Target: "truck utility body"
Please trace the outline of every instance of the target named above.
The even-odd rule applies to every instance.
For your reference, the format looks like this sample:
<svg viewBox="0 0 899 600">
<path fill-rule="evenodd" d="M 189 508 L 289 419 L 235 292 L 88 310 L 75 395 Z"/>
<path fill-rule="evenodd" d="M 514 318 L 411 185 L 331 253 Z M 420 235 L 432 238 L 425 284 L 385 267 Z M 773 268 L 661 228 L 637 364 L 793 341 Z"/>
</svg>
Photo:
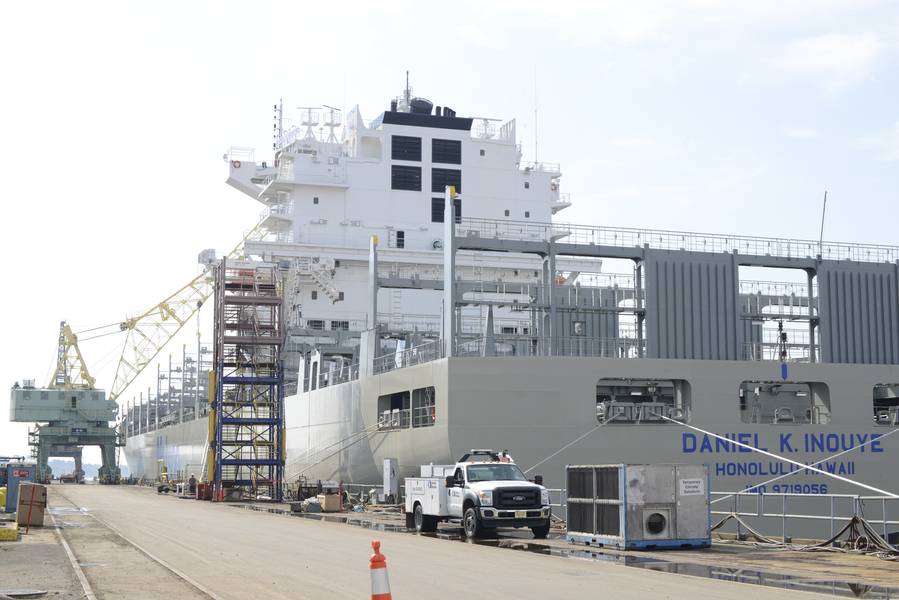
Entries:
<svg viewBox="0 0 899 600">
<path fill-rule="evenodd" d="M 516 464 L 506 455 L 487 450 L 472 450 L 455 465 L 422 465 L 421 477 L 405 479 L 405 509 L 408 526 L 420 531 L 435 531 L 439 521 L 460 521 L 467 537 L 478 537 L 489 534 L 498 527 L 530 528 L 536 537 L 545 538 L 549 530 L 551 514 L 549 494 L 538 475 L 533 482 L 528 480 Z"/>
</svg>

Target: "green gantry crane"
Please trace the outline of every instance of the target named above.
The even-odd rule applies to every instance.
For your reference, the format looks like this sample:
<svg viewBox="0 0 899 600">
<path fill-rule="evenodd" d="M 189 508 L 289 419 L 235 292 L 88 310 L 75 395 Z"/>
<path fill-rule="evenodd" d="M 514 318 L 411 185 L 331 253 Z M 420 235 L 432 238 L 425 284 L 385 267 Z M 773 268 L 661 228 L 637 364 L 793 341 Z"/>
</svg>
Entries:
<svg viewBox="0 0 899 600">
<path fill-rule="evenodd" d="M 65 320 L 60 325 L 56 369 L 47 388 L 36 388 L 33 380 L 25 380 L 22 385 L 14 384 L 11 394 L 10 421 L 36 423 L 29 433 L 29 444 L 37 464 L 37 480 L 48 483 L 52 474 L 47 460 L 52 456 L 76 458 L 76 469 L 80 468 L 82 446 L 100 446 L 102 459 L 99 475 L 100 483 L 119 483 L 120 473 L 116 459 L 116 449 L 124 444 L 124 440 L 115 424 L 118 416 L 118 406 L 113 400 L 107 400 L 105 390 L 95 388 L 95 379 L 90 375 L 77 344 L 77 338 Z"/>
</svg>

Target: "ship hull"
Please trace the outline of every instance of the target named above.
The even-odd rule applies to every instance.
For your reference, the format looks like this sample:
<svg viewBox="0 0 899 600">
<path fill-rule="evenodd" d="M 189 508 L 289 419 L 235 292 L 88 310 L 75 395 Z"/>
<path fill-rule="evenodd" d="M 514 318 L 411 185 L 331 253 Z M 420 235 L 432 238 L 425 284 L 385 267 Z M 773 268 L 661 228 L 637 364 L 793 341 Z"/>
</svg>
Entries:
<svg viewBox="0 0 899 600">
<path fill-rule="evenodd" d="M 186 478 L 192 473 L 199 477 L 203 472 L 205 462 L 208 421 L 203 418 L 161 428 L 158 430 L 127 437 L 124 453 L 129 470 L 133 477 L 154 480 L 158 478 L 163 465 L 171 477 Z"/>
<path fill-rule="evenodd" d="M 420 464 L 452 463 L 471 448 L 507 449 L 529 475 L 542 474 L 548 488 L 564 488 L 566 464 L 655 463 L 708 464 L 711 492 L 730 492 L 754 488 L 777 494 L 825 494 L 878 495 L 878 490 L 897 492 L 899 435 L 883 437 L 894 429 L 873 424 L 872 389 L 878 382 L 899 381 L 899 368 L 892 366 L 790 364 L 790 380 L 825 384 L 831 402 L 829 425 L 746 423 L 740 419 L 738 387 L 744 381 L 777 381 L 780 377 L 780 363 L 761 362 L 563 358 L 479 358 L 444 359 L 288 397 L 288 478 L 334 479 L 363 484 L 381 484 L 383 459 L 396 458 L 401 476 L 418 476 Z M 676 423 L 610 423 L 600 426 L 596 412 L 596 385 L 603 378 L 683 379 L 690 383 L 690 428 Z M 377 397 L 429 385 L 436 387 L 436 419 L 433 427 L 377 430 Z M 790 508 L 825 515 L 830 509 L 829 498 L 792 499 Z M 798 525 L 791 534 L 817 538 L 829 532 L 829 523 L 820 521 Z M 780 534 L 780 518 L 756 524 L 771 534 Z M 714 510 L 733 509 L 733 498 L 715 501 Z M 837 500 L 836 513 L 851 511 L 851 499 Z M 754 499 L 747 500 L 739 509 L 756 511 Z M 827 475 L 800 466 L 816 463 Z"/>
<path fill-rule="evenodd" d="M 888 435 L 894 428 L 874 425 L 871 397 L 875 383 L 899 381 L 899 366 L 796 364 L 789 368 L 790 380 L 826 385 L 830 403 L 830 424 L 752 424 L 741 421 L 737 389 L 743 381 L 776 381 L 780 376 L 780 363 L 762 362 L 569 358 L 480 358 L 443 359 L 286 397 L 287 481 L 333 479 L 355 484 L 380 485 L 384 458 L 397 459 L 401 477 L 418 475 L 420 465 L 451 463 L 472 448 L 508 449 L 529 475 L 542 474 L 549 488 L 563 488 L 565 464 L 688 463 L 708 465 L 711 492 L 733 492 L 762 485 L 767 493 L 878 495 L 877 490 L 897 492 L 899 436 Z M 690 388 L 690 427 L 673 423 L 607 423 L 600 426 L 596 412 L 596 382 L 605 378 L 686 380 Z M 206 430 L 186 422 L 184 431 L 168 428 L 130 448 L 125 452 L 155 473 L 155 460 L 167 459 L 171 471 L 201 462 Z M 433 426 L 378 429 L 378 397 L 430 386 L 435 390 L 435 417 Z M 821 474 L 798 465 L 815 464 L 831 475 Z M 811 510 L 829 510 L 811 500 L 803 502 Z"/>
</svg>

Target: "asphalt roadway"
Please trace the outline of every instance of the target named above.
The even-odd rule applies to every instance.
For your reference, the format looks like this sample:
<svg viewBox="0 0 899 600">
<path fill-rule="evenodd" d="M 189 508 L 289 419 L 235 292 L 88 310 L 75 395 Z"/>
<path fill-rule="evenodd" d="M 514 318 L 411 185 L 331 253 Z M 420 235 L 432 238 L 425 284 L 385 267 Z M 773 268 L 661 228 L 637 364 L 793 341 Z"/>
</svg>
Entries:
<svg viewBox="0 0 899 600">
<path fill-rule="evenodd" d="M 222 505 L 158 495 L 149 488 L 86 486 L 50 486 L 50 503 L 56 519 L 62 522 L 62 530 L 96 598 L 216 598 L 224 600 L 255 598 L 287 599 L 368 598 L 370 593 L 369 559 L 372 539 L 380 538 L 388 566 L 392 595 L 397 600 L 417 598 L 441 599 L 514 597 L 527 599 L 578 598 L 586 595 L 630 599 L 679 598 L 728 600 L 812 597 L 816 594 L 638 569 L 614 564 L 533 554 L 397 532 L 377 532 L 341 524 L 281 517 Z"/>
</svg>

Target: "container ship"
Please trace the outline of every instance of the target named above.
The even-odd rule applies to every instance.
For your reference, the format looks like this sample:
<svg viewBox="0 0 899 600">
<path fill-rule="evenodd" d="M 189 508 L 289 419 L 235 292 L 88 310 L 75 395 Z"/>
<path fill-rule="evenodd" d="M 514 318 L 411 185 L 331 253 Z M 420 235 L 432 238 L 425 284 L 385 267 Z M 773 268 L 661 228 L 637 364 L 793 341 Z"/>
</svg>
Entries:
<svg viewBox="0 0 899 600">
<path fill-rule="evenodd" d="M 524 161 L 514 121 L 459 116 L 454 109 L 414 95 L 409 85 L 381 114 L 366 122 L 358 106 L 345 113 L 329 107 L 301 109 L 297 126 L 285 130 L 281 105 L 276 105 L 273 159 L 258 162 L 252 149 L 235 147 L 226 151 L 227 183 L 262 204 L 262 236 L 246 242 L 245 253 L 281 266 L 284 325 L 286 480 L 335 480 L 359 484 L 381 483 L 383 459 L 395 458 L 402 475 L 417 475 L 420 464 L 450 463 L 473 447 L 509 448 L 518 464 L 542 474 L 549 487 L 562 487 L 565 464 L 677 462 L 708 464 L 712 491 L 754 490 L 790 494 L 870 494 L 896 485 L 899 410 L 899 248 L 890 246 L 569 224 L 556 217 L 572 204 L 558 164 Z M 161 469 L 182 474 L 202 471 L 209 442 L 203 347 L 183 369 L 192 374 L 176 392 L 132 403 L 124 413 L 125 453 L 132 475 L 155 478 Z"/>
</svg>

